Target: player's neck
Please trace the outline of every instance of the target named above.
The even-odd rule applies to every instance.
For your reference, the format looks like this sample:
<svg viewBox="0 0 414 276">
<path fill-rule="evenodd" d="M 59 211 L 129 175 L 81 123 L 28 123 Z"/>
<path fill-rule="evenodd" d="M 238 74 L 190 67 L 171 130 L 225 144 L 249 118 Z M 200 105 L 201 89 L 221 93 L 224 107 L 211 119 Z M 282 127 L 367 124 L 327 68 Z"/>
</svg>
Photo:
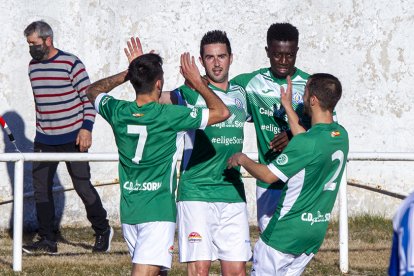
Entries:
<svg viewBox="0 0 414 276">
<path fill-rule="evenodd" d="M 159 102 L 159 92 L 158 94 L 154 93 L 150 93 L 148 94 L 141 94 L 137 95 L 136 100 L 135 100 L 138 106 L 142 106 L 149 103 L 154 102 Z"/>
<path fill-rule="evenodd" d="M 227 91 L 227 89 L 229 85 L 229 81 L 227 80 L 223 82 L 217 83 L 219 82 L 215 82 L 208 78 L 209 83 L 220 89 L 224 91 Z"/>
<path fill-rule="evenodd" d="M 331 112 L 327 111 L 318 111 L 320 112 L 316 112 L 312 113 L 311 122 L 312 126 L 316 124 L 329 124 L 333 122 L 333 117 Z"/>
</svg>

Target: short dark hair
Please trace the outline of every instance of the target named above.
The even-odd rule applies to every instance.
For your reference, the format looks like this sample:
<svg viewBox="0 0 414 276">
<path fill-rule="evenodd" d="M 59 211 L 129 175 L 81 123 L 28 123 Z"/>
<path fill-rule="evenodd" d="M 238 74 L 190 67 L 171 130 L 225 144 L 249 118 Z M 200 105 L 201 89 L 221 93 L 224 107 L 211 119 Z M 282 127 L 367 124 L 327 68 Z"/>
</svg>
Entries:
<svg viewBox="0 0 414 276">
<path fill-rule="evenodd" d="M 135 90 L 137 94 L 141 94 L 150 93 L 153 89 L 156 81 L 162 79 L 163 75 L 162 62 L 162 58 L 156 54 L 150 53 L 148 54 L 144 54 L 133 60 L 130 64 L 128 70 L 128 77 Z"/>
<path fill-rule="evenodd" d="M 310 96 L 314 95 L 319 101 L 319 103 L 322 109 L 325 110 L 333 111 L 342 94 L 342 87 L 340 81 L 334 76 L 330 74 L 324 73 L 318 73 L 310 76 L 308 80 L 307 87 Z"/>
<path fill-rule="evenodd" d="M 200 45 L 200 56 L 203 57 L 204 51 L 204 46 L 210 44 L 215 44 L 219 43 L 226 44 L 227 50 L 230 56 L 232 52 L 230 42 L 227 36 L 226 32 L 218 30 L 214 30 L 208 32 L 202 37 Z"/>
<path fill-rule="evenodd" d="M 269 28 L 267 32 L 267 41 L 268 47 L 274 40 L 279 41 L 295 41 L 297 45 L 299 41 L 299 33 L 297 28 L 291 24 L 289 23 L 273 23 Z"/>
<path fill-rule="evenodd" d="M 24 33 L 25 37 L 27 37 L 33 34 L 33 33 L 37 33 L 39 37 L 43 39 L 44 41 L 47 37 L 51 37 L 52 41 L 53 39 L 53 31 L 50 25 L 44 21 L 40 20 L 41 21 L 35 21 L 30 24 L 25 28 Z"/>
</svg>

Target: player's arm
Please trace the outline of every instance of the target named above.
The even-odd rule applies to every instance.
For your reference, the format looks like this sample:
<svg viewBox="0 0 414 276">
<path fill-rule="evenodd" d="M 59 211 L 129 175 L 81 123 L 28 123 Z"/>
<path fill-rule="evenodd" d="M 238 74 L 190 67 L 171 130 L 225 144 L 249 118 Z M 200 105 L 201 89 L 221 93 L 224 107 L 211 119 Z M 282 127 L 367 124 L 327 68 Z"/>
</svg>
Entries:
<svg viewBox="0 0 414 276">
<path fill-rule="evenodd" d="M 88 98 L 91 103 L 95 103 L 95 101 L 99 94 L 103 93 L 107 93 L 109 92 L 116 87 L 124 83 L 128 80 L 128 70 L 123 71 L 117 74 L 97 81 L 93 83 L 87 88 L 86 93 L 86 94 Z"/>
<path fill-rule="evenodd" d="M 107 93 L 116 87 L 124 83 L 128 80 L 128 70 L 125 71 L 109 77 L 100 80 L 91 84 L 88 88 L 86 92 L 87 96 L 91 103 L 95 103 L 97 96 L 102 93 Z M 141 43 L 138 37 L 131 37 L 127 44 L 127 48 L 124 48 L 124 51 L 129 63 L 130 63 L 136 58 L 143 54 L 142 47 Z"/>
<path fill-rule="evenodd" d="M 172 104 L 177 105 L 178 103 L 178 98 L 176 94 L 172 91 L 163 91 L 161 94 L 159 101 L 160 104 Z"/>
<path fill-rule="evenodd" d="M 300 124 L 300 120 L 292 105 L 292 84 L 291 77 L 287 75 L 287 87 L 286 91 L 282 86 L 281 89 L 281 102 L 286 111 L 290 128 L 293 136 L 306 131 L 304 127 Z"/>
<path fill-rule="evenodd" d="M 230 113 L 227 107 L 221 100 L 207 85 L 203 80 L 197 67 L 195 63 L 194 57 L 190 57 L 190 53 L 185 53 L 181 55 L 181 62 L 180 71 L 189 86 L 195 89 L 204 99 L 209 110 L 209 117 L 207 125 L 212 125 L 223 121 L 230 117 Z"/>
<path fill-rule="evenodd" d="M 265 165 L 257 163 L 252 160 L 243 153 L 236 153 L 228 159 L 228 167 L 229 169 L 233 167 L 239 166 L 243 166 L 246 170 L 248 172 L 254 177 L 259 180 L 269 184 L 273 183 L 279 180 L 279 179 L 276 175 L 271 172 L 269 168 Z"/>
<path fill-rule="evenodd" d="M 136 58 L 142 55 L 143 53 L 142 46 L 139 38 L 137 36 L 136 38 L 132 37 L 129 39 L 131 40 L 127 42 L 127 48 L 124 48 L 124 51 L 129 63 L 130 63 Z M 177 96 L 171 91 L 163 91 L 160 96 L 159 103 L 164 104 L 178 104 Z"/>
</svg>

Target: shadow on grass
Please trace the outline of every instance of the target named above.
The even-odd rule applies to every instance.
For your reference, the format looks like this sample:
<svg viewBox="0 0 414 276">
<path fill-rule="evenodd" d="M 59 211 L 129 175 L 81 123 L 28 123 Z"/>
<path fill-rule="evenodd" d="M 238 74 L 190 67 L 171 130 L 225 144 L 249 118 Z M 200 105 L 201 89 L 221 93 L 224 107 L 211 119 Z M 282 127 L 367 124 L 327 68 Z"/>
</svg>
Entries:
<svg viewBox="0 0 414 276">
<path fill-rule="evenodd" d="M 57 238 L 58 245 L 59 243 L 68 245 L 76 247 L 80 247 L 87 250 L 92 250 L 93 246 L 89 244 L 82 242 L 72 242 L 66 239 L 61 235 Z"/>
</svg>

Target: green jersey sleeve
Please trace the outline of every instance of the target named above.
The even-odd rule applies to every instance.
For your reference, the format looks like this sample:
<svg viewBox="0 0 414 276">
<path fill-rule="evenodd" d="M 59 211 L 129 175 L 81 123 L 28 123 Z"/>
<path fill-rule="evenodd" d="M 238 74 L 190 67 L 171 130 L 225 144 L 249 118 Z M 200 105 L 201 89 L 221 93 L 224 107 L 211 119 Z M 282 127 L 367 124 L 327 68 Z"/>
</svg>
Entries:
<svg viewBox="0 0 414 276">
<path fill-rule="evenodd" d="M 314 159 L 314 149 L 313 142 L 305 137 L 304 134 L 300 134 L 296 136 L 294 136 L 288 145 L 279 156 L 268 165 L 268 167 L 272 173 L 276 175 L 279 179 L 285 182 L 304 168 Z"/>
<path fill-rule="evenodd" d="M 109 95 L 105 93 L 102 93 L 96 98 L 95 103 L 95 108 L 98 113 L 111 125 L 113 124 L 113 120 L 112 119 L 114 115 L 114 112 L 121 103 L 121 101 L 116 99 Z"/>
<path fill-rule="evenodd" d="M 257 71 L 253 71 L 255 72 L 249 73 L 241 74 L 233 78 L 230 82 L 231 84 L 239 86 L 244 95 L 246 100 L 247 110 L 247 120 L 245 121 L 252 122 L 253 122 L 252 110 L 251 105 L 252 105 L 250 99 L 247 95 L 247 93 L 246 88 L 248 84 L 254 77 L 257 73 Z"/>
<path fill-rule="evenodd" d="M 209 109 L 190 108 L 182 106 L 170 105 L 166 105 L 163 107 L 167 110 L 164 111 L 169 115 L 167 119 L 168 123 L 173 130 L 180 131 L 184 131 L 190 129 L 203 129 L 207 126 L 209 115 Z"/>
</svg>

